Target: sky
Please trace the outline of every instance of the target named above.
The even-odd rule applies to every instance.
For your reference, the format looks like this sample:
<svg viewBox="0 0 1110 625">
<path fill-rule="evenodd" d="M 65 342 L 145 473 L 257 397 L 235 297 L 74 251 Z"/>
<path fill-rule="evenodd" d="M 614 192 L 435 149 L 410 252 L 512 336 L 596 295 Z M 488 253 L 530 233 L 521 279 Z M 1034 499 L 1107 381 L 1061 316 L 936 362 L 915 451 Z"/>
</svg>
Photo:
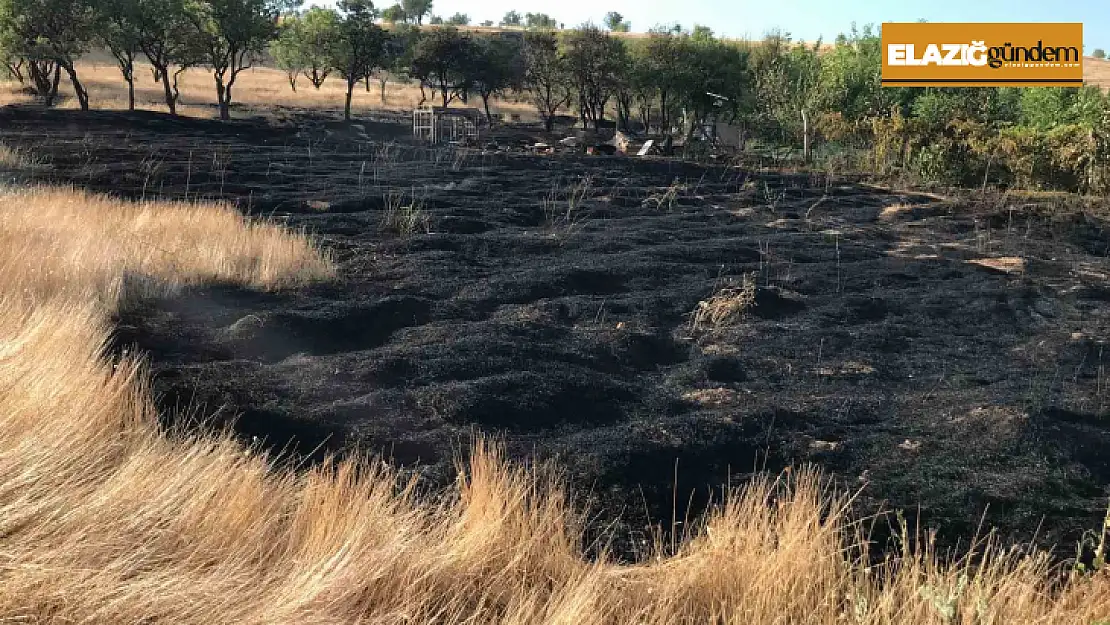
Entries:
<svg viewBox="0 0 1110 625">
<path fill-rule="evenodd" d="M 433 13 L 447 18 L 457 12 L 468 14 L 473 25 L 491 19 L 496 24 L 507 11 L 547 13 L 568 27 L 590 20 L 600 25 L 607 11 L 618 11 L 631 23 L 632 30 L 642 32 L 657 24 L 680 23 L 688 29 L 695 23 L 707 25 L 718 35 L 735 38 L 758 38 L 767 31 L 777 27 L 790 32 L 795 39 L 813 41 L 820 37 L 827 41 L 850 29 L 852 23 L 910 22 L 922 19 L 934 22 L 1084 22 L 1085 54 L 1096 48 L 1110 49 L 1110 0 L 881 0 L 560 0 L 556 2 L 536 0 L 433 0 Z M 379 9 L 392 4 L 394 0 L 379 0 Z"/>
</svg>

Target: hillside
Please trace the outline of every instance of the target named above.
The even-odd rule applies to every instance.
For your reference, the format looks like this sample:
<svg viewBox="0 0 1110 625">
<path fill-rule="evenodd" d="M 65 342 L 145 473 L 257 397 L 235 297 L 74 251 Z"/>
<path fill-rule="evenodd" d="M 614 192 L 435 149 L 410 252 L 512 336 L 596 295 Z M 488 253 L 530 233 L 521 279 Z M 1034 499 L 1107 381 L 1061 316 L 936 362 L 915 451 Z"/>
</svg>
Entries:
<svg viewBox="0 0 1110 625">
<path fill-rule="evenodd" d="M 1101 59 L 1097 59 L 1093 57 L 1084 57 L 1084 75 L 1086 83 L 1097 85 L 1104 91 L 1110 92 L 1110 60 Z"/>
</svg>

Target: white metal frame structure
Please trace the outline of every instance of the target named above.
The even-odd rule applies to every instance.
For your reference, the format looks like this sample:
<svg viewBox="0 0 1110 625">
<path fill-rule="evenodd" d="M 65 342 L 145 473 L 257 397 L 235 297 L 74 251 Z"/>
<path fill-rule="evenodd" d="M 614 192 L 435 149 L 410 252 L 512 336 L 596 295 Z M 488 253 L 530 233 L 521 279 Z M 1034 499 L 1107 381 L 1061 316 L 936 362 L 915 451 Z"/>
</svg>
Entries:
<svg viewBox="0 0 1110 625">
<path fill-rule="evenodd" d="M 480 136 L 479 121 L 481 117 L 481 112 L 475 109 L 454 109 L 441 107 L 426 106 L 413 109 L 413 136 L 418 139 L 426 141 L 433 144 L 445 142 L 466 141 L 477 141 Z"/>
</svg>

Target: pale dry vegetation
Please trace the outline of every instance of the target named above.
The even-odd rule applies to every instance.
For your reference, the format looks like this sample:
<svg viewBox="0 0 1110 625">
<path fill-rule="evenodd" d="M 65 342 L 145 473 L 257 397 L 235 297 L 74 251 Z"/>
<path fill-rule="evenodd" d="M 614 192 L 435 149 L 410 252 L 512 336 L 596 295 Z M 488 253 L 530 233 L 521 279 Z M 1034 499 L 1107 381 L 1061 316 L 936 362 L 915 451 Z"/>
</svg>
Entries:
<svg viewBox="0 0 1110 625">
<path fill-rule="evenodd" d="M 755 304 L 757 289 L 754 274 L 745 274 L 738 283 L 720 285 L 709 298 L 700 301 L 691 315 L 691 331 L 696 332 L 700 330 L 711 330 L 727 326 L 738 322 Z"/>
<path fill-rule="evenodd" d="M 255 115 L 272 116 L 279 106 L 287 109 L 328 110 L 341 115 L 345 93 L 345 81 L 335 76 L 328 78 L 317 91 L 308 80 L 299 80 L 296 93 L 291 89 L 284 73 L 276 68 L 261 66 L 243 71 L 236 84 L 233 117 Z M 126 110 L 128 105 L 126 84 L 113 62 L 95 53 L 76 64 L 88 91 L 92 108 L 104 110 Z M 352 108 L 357 115 L 382 110 L 411 110 L 419 103 L 421 95 L 418 84 L 391 79 L 387 83 L 383 103 L 379 82 L 372 80 L 368 91 L 360 84 L 353 92 Z M 178 104 L 178 113 L 189 117 L 214 118 L 218 116 L 211 72 L 204 68 L 191 68 L 179 76 L 181 98 Z M 161 85 L 153 80 L 149 65 L 136 62 L 136 108 L 143 110 L 167 112 Z M 24 91 L 18 82 L 8 80 L 0 83 L 0 105 L 33 103 L 37 98 Z M 523 119 L 536 119 L 535 111 L 527 104 L 496 98 L 490 104 L 494 113 L 516 113 Z M 78 102 L 70 96 L 59 103 L 59 108 L 77 108 Z M 62 96 L 71 95 L 64 89 L 60 89 Z M 456 103 L 452 106 L 466 106 Z"/>
<path fill-rule="evenodd" d="M 748 484 L 681 542 L 657 545 L 656 555 L 635 566 L 583 557 L 580 531 L 584 517 L 570 509 L 551 473 L 509 465 L 491 445 L 478 445 L 453 491 L 436 500 L 421 499 L 383 462 L 365 459 L 295 471 L 223 435 L 160 431 L 138 359 L 111 360 L 105 350 L 111 311 L 134 297 L 156 295 L 167 286 L 225 280 L 267 290 L 329 277 L 331 267 L 306 238 L 265 225 L 245 225 L 231 209 L 211 205 L 131 204 L 68 190 L 3 191 L 0 212 L 0 472 L 0 621 L 15 623 L 577 623 L 1093 623 L 1110 615 L 1110 579 L 1100 573 L 1072 577 L 1055 587 L 1046 556 L 1002 553 L 979 562 L 941 565 L 931 552 L 905 552 L 873 568 L 857 543 L 863 526 L 847 522 L 847 500 L 808 470 Z M 124 275 L 143 276 L 140 292 L 125 288 Z"/>
</svg>

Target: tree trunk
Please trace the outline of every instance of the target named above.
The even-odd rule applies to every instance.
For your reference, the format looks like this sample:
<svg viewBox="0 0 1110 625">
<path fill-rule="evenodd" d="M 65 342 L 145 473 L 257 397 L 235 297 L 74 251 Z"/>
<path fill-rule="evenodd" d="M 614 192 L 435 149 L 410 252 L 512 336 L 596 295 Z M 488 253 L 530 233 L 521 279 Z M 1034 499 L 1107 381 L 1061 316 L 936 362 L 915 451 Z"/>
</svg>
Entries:
<svg viewBox="0 0 1110 625">
<path fill-rule="evenodd" d="M 810 161 L 810 136 L 807 112 L 805 109 L 801 109 L 801 114 L 803 125 L 803 161 L 807 163 Z"/>
<path fill-rule="evenodd" d="M 491 128 L 493 125 L 493 119 L 490 111 L 489 104 L 489 99 L 491 94 L 485 93 L 481 93 L 486 117 L 489 125 Z"/>
<path fill-rule="evenodd" d="M 25 84 L 25 78 L 21 70 L 24 63 L 24 59 L 19 59 L 14 62 L 6 62 L 5 65 L 8 72 L 11 77 L 14 78 L 21 84 Z"/>
<path fill-rule="evenodd" d="M 352 96 L 356 80 L 353 76 L 347 79 L 347 86 L 344 109 L 344 118 L 347 122 L 351 120 L 351 108 Z"/>
<path fill-rule="evenodd" d="M 297 72 L 287 72 L 287 78 L 293 92 L 296 93 L 296 85 L 298 74 Z"/>
<path fill-rule="evenodd" d="M 161 79 L 164 91 L 164 97 L 170 114 L 176 116 L 176 96 L 174 92 L 171 88 L 171 79 L 169 75 L 169 67 L 168 65 L 161 67 L 157 67 L 153 70 Z"/>
<path fill-rule="evenodd" d="M 134 79 L 133 74 L 125 78 L 128 84 L 128 93 L 129 111 L 135 111 L 135 92 Z"/>
<path fill-rule="evenodd" d="M 80 81 L 75 68 L 71 61 L 64 64 L 59 63 L 65 70 L 70 79 L 74 89 L 74 92 L 77 98 L 82 111 L 89 111 L 89 102 L 88 93 Z"/>
<path fill-rule="evenodd" d="M 224 84 L 222 75 L 217 74 L 215 77 L 219 114 L 219 119 L 225 121 L 230 119 L 228 107 L 225 97 L 226 88 Z"/>
<path fill-rule="evenodd" d="M 386 89 L 388 78 L 384 73 L 379 79 L 380 93 L 380 100 L 382 105 L 385 105 L 387 101 L 386 96 Z"/>
<path fill-rule="evenodd" d="M 49 102 L 48 106 L 52 106 L 54 103 L 58 93 L 60 78 L 60 74 L 61 68 L 55 63 L 53 72 L 53 76 L 50 88 L 49 97 Z"/>
<path fill-rule="evenodd" d="M 368 73 L 364 78 L 365 91 L 368 93 L 371 91 L 371 77 Z"/>
</svg>

